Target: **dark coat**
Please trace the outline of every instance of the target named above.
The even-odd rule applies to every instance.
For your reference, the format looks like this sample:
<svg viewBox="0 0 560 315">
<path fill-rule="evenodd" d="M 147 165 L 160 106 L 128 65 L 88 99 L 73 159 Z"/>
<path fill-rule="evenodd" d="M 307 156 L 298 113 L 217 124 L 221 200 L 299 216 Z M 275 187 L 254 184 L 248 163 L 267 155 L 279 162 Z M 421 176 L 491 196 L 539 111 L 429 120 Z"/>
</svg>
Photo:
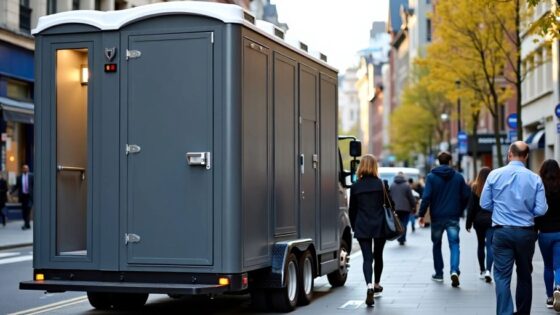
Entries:
<svg viewBox="0 0 560 315">
<path fill-rule="evenodd" d="M 547 212 L 543 216 L 535 217 L 535 224 L 537 228 L 540 232 L 546 233 L 555 232 L 560 232 L 560 191 L 546 191 L 546 197 L 548 208 Z"/>
<path fill-rule="evenodd" d="M 23 196 L 22 175 L 18 175 L 16 181 L 16 185 L 12 187 L 11 193 L 12 193 L 17 190 L 18 192 L 18 196 L 20 200 Z M 30 199 L 32 199 L 33 195 L 34 187 L 34 180 L 33 175 L 32 173 L 28 173 L 28 194 Z"/>
<path fill-rule="evenodd" d="M 390 190 L 390 194 L 391 198 L 394 202 L 395 207 L 393 208 L 397 211 L 412 212 L 416 207 L 416 201 L 412 193 L 412 189 L 408 183 L 403 176 L 399 175 L 395 177 L 394 181 L 391 185 Z"/>
<path fill-rule="evenodd" d="M 384 238 L 386 234 L 385 217 L 383 206 L 384 202 L 388 205 L 393 202 L 384 197 L 383 186 L 383 182 L 378 177 L 366 177 L 359 180 L 351 186 L 349 213 L 351 224 L 355 238 Z"/>
<path fill-rule="evenodd" d="M 8 186 L 7 182 L 4 178 L 0 178 L 0 211 L 6 205 L 7 199 Z"/>
<path fill-rule="evenodd" d="M 459 220 L 469 200 L 471 190 L 464 180 L 463 176 L 447 165 L 442 165 L 433 169 L 427 177 L 418 216 L 423 218 L 429 206 L 430 208 L 430 214 L 432 222 L 440 222 L 448 220 Z"/>
<path fill-rule="evenodd" d="M 474 229 L 486 229 L 492 227 L 492 212 L 481 208 L 480 205 L 480 197 L 478 196 L 472 190 L 467 209 L 466 229 L 470 229 L 474 225 Z"/>
</svg>

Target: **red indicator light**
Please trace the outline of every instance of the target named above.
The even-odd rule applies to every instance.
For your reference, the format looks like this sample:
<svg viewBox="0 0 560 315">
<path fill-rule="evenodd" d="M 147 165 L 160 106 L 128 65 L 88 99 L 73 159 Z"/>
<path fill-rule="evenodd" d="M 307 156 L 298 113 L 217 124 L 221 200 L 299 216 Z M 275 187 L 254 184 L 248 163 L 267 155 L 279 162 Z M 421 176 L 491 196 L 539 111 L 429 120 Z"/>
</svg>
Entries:
<svg viewBox="0 0 560 315">
<path fill-rule="evenodd" d="M 117 70 L 117 65 L 115 64 L 105 64 L 104 68 L 105 72 L 116 72 Z"/>
</svg>

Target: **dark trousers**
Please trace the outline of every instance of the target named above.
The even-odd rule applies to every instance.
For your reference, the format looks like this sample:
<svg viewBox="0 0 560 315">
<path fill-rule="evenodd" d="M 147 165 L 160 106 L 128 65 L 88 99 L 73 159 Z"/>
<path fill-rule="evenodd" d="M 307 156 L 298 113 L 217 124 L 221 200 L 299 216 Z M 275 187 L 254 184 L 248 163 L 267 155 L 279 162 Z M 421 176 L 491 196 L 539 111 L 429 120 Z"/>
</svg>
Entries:
<svg viewBox="0 0 560 315">
<path fill-rule="evenodd" d="M 404 232 L 402 236 L 398 238 L 398 241 L 401 243 L 407 242 L 406 241 L 407 228 L 410 215 L 410 212 L 406 211 L 401 211 L 397 210 L 396 212 L 398 217 L 404 228 Z"/>
<path fill-rule="evenodd" d="M 490 271 L 493 263 L 492 242 L 493 229 L 486 227 L 475 227 L 477 238 L 478 243 L 477 248 L 477 253 L 480 270 L 482 272 L 486 270 Z"/>
<path fill-rule="evenodd" d="M 383 252 L 386 240 L 381 238 L 373 238 L 373 251 L 372 248 L 372 238 L 366 239 L 358 239 L 360 247 L 362 252 L 363 260 L 363 271 L 365 279 L 367 284 L 372 283 L 372 265 L 375 260 L 374 272 L 376 285 L 380 280 L 383 268 Z"/>
<path fill-rule="evenodd" d="M 28 194 L 21 194 L 20 203 L 21 203 L 22 215 L 24 222 L 24 226 L 27 228 L 31 227 L 30 226 L 30 218 L 31 208 L 30 195 Z"/>
<path fill-rule="evenodd" d="M 497 307 L 496 312 L 498 315 L 513 314 L 513 303 L 510 288 L 514 262 L 516 265 L 517 278 L 516 301 L 517 314 L 530 314 L 532 295 L 532 279 L 531 275 L 533 270 L 532 262 L 537 234 L 534 230 L 515 228 L 495 228 L 492 243 L 494 258 L 494 276 L 497 301 Z"/>
</svg>

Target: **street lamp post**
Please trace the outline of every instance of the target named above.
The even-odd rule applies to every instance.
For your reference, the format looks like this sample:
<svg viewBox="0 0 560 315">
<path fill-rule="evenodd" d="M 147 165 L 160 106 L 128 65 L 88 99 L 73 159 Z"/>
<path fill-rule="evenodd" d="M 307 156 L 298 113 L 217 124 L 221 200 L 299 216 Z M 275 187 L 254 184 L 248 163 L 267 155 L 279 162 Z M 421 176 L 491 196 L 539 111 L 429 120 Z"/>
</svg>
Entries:
<svg viewBox="0 0 560 315">
<path fill-rule="evenodd" d="M 457 152 L 457 169 L 460 173 L 461 169 L 461 165 L 462 155 L 460 151 L 459 140 L 459 135 L 461 132 L 461 99 L 459 95 L 458 94 L 457 101 Z M 460 90 L 461 86 L 461 81 L 456 79 L 455 83 L 457 90 Z"/>
<path fill-rule="evenodd" d="M 445 135 L 447 135 L 447 148 L 444 150 L 451 152 L 451 120 L 448 114 L 444 112 L 440 116 L 441 119 L 444 124 L 448 126 L 444 129 L 444 136 L 442 140 L 442 142 L 445 141 Z"/>
</svg>

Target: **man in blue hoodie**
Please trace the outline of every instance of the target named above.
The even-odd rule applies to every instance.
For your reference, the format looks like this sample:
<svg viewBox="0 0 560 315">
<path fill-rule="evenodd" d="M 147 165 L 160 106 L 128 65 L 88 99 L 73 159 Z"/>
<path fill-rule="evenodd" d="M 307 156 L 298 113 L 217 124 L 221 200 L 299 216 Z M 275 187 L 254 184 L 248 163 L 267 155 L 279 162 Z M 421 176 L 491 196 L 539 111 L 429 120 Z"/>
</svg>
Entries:
<svg viewBox="0 0 560 315">
<path fill-rule="evenodd" d="M 459 220 L 468 202 L 470 194 L 470 190 L 463 177 L 450 166 L 451 156 L 449 152 L 440 152 L 438 155 L 439 166 L 433 169 L 427 176 L 419 212 L 420 222 L 423 223 L 423 218 L 430 206 L 431 224 L 431 237 L 433 244 L 433 255 L 435 274 L 431 276 L 433 281 L 443 282 L 443 269 L 444 265 L 441 248 L 443 232 L 446 231 L 450 248 L 450 270 L 452 286 L 459 287 L 459 277 L 460 273 L 459 266 L 460 257 L 459 240 Z"/>
</svg>

